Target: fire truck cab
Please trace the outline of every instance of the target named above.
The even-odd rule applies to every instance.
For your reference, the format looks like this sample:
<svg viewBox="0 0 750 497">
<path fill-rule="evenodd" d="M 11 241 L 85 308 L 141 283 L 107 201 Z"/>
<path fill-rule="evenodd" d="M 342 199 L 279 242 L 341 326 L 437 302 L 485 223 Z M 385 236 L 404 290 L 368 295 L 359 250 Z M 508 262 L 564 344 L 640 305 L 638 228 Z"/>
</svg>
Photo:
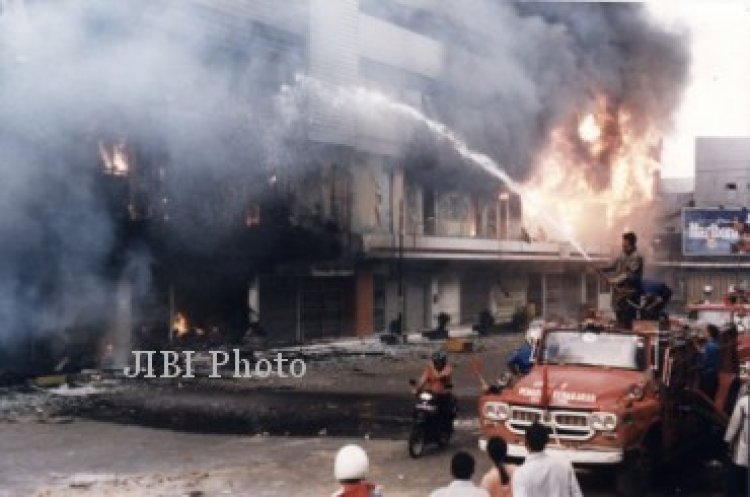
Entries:
<svg viewBox="0 0 750 497">
<path fill-rule="evenodd" d="M 720 440 L 727 418 L 730 386 L 737 374 L 736 347 L 736 333 L 731 328 L 722 334 L 722 379 L 715 399 L 710 399 L 698 390 L 698 352 L 686 330 L 659 330 L 657 322 L 637 322 L 633 330 L 621 330 L 610 327 L 549 328 L 544 330 L 534 352 L 535 364 L 530 373 L 508 384 L 488 387 L 479 400 L 480 446 L 483 450 L 489 437 L 500 436 L 508 442 L 509 457 L 522 458 L 527 455 L 524 439 L 526 428 L 537 420 L 547 426 L 551 433 L 548 451 L 568 458 L 575 465 L 618 467 L 617 489 L 620 495 L 644 495 L 651 469 L 673 453 L 693 449 L 712 440 Z"/>
</svg>

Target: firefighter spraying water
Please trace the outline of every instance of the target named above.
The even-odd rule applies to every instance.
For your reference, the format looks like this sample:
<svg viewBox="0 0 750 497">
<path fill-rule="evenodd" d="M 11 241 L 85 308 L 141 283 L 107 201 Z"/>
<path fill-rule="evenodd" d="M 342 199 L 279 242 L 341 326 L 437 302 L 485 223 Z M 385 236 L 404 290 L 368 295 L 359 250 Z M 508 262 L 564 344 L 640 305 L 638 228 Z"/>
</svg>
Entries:
<svg viewBox="0 0 750 497">
<path fill-rule="evenodd" d="M 639 307 L 642 290 L 641 286 L 644 267 L 643 258 L 637 250 L 637 238 L 635 233 L 629 232 L 622 235 L 622 252 L 611 266 L 601 269 L 607 281 L 612 287 L 612 305 L 618 324 L 625 329 L 631 329 Z"/>
</svg>

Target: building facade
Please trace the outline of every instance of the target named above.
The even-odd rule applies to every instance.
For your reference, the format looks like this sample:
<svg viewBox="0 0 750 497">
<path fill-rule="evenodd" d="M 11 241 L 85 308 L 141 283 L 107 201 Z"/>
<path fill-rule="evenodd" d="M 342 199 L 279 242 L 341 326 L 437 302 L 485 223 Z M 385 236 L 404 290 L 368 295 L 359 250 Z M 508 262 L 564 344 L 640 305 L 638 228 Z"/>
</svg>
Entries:
<svg viewBox="0 0 750 497">
<path fill-rule="evenodd" d="M 682 209 L 689 208 L 724 210 L 750 208 L 750 137 L 697 137 L 695 145 L 695 173 L 694 188 L 691 192 L 685 188 L 663 192 L 663 203 L 662 232 L 658 235 L 657 266 L 659 276 L 670 283 L 675 291 L 675 299 L 679 305 L 705 299 L 704 288 L 711 287 L 714 299 L 720 299 L 732 285 L 741 285 L 749 289 L 750 281 L 750 261 L 746 255 L 736 254 L 717 256 L 686 256 L 683 251 L 683 236 Z"/>
<path fill-rule="evenodd" d="M 241 157 L 226 184 L 215 185 L 209 173 L 189 179 L 170 189 L 164 179 L 177 174 L 155 139 L 145 144 L 136 138 L 121 146 L 116 139 L 100 141 L 106 188 L 117 191 L 126 209 L 119 214 L 144 227 L 138 234 L 148 240 L 154 254 L 155 280 L 173 328 L 176 316 L 186 317 L 202 330 L 233 329 L 232 335 L 242 334 L 252 322 L 260 322 L 270 341 L 293 342 L 352 336 L 363 337 L 398 327 L 402 332 L 434 328 L 441 313 L 450 315 L 452 326 L 467 326 L 477 321 L 480 313 L 487 310 L 500 322 L 509 322 L 517 313 L 548 318 L 576 318 L 583 307 L 607 307 L 598 279 L 586 273 L 588 262 L 565 242 L 531 238 L 524 228 L 522 202 L 501 183 L 460 158 L 454 151 L 425 147 L 422 127 L 383 118 L 377 111 L 353 112 L 314 99 L 306 102 L 303 132 L 280 147 L 278 157 L 255 168 L 255 177 L 246 178 Z M 192 0 L 188 3 L 208 36 L 207 61 L 230 69 L 227 83 L 235 93 L 246 93 L 255 113 L 270 116 L 273 99 L 283 86 L 294 86 L 299 75 L 306 75 L 325 87 L 371 87 L 430 116 L 451 93 L 446 76 L 449 66 L 467 70 L 484 63 L 481 55 L 459 40 L 472 38 L 447 29 L 446 3 L 418 0 L 285 0 L 282 9 L 276 0 Z M 586 247 L 597 263 L 610 257 L 607 247 Z M 120 171 L 115 163 L 116 150 L 128 159 L 127 169 Z M 3 12 L 24 2 L 3 0 L 0 5 Z M 182 240 L 171 228 L 178 225 L 189 228 Z M 223 225 L 232 237 L 208 228 Z"/>
<path fill-rule="evenodd" d="M 601 299 L 598 279 L 584 274 L 585 261 L 564 242 L 532 241 L 523 230 L 521 202 L 498 182 L 472 170 L 470 164 L 409 152 L 416 130 L 408 126 L 385 126 L 372 116 L 340 112 L 326 105 L 312 105 L 306 138 L 317 148 L 317 162 L 306 177 L 290 179 L 294 211 L 299 218 L 321 216 L 339 226 L 343 250 L 339 258 L 307 264 L 283 263 L 259 276 L 259 318 L 274 340 L 299 341 L 328 337 L 365 336 L 390 329 L 395 321 L 405 332 L 434 328 L 440 313 L 449 314 L 454 327 L 476 322 L 480 311 L 490 311 L 498 321 L 509 322 L 515 312 L 527 312 L 536 316 L 573 318 L 582 306 L 597 307 Z M 305 45 L 306 73 L 327 85 L 374 87 L 426 113 L 440 86 L 447 62 L 457 58 L 482 63 L 462 47 L 448 44 L 422 25 L 405 20 L 440 18 L 440 7 L 433 2 L 392 2 L 397 9 L 384 9 L 377 2 L 312 0 L 297 3 L 298 12 L 307 13 L 307 25 L 282 25 L 271 2 L 226 2 L 226 9 L 237 9 L 255 21 L 294 31 Z M 604 258 L 606 249 L 594 248 L 595 257 Z M 460 184 L 444 178 L 464 177 Z"/>
</svg>

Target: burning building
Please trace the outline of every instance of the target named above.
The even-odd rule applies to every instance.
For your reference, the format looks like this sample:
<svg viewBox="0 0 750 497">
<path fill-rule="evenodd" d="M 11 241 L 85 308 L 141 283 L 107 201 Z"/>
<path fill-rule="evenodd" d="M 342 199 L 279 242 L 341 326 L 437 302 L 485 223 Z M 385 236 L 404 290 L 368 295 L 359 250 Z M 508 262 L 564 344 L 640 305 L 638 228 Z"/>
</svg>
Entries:
<svg viewBox="0 0 750 497">
<path fill-rule="evenodd" d="M 581 306 L 595 307 L 608 300 L 596 278 L 583 274 L 587 263 L 565 239 L 581 239 L 596 259 L 607 257 L 608 244 L 626 229 L 651 230 L 648 211 L 653 208 L 662 133 L 667 129 L 686 74 L 687 58 L 677 36 L 650 26 L 643 11 L 629 6 L 582 8 L 546 5 L 494 6 L 478 1 L 459 13 L 428 2 L 343 2 L 323 8 L 313 3 L 310 33 L 310 76 L 324 85 L 358 87 L 353 98 L 337 95 L 339 106 L 313 101 L 306 138 L 351 155 L 319 177 L 326 190 L 320 211 L 345 213 L 346 255 L 335 263 L 293 277 L 280 294 L 297 296 L 279 307 L 273 299 L 265 305 L 261 283 L 261 314 L 294 307 L 298 313 L 274 329 L 298 340 L 386 330 L 394 321 L 409 331 L 433 327 L 440 313 L 448 313 L 455 325 L 471 323 L 485 309 L 504 322 L 520 309 L 548 317 L 572 317 Z M 434 115 L 459 131 L 472 144 L 508 168 L 521 186 L 517 194 L 470 167 L 468 158 L 419 126 L 404 125 L 375 104 L 387 97 L 368 93 L 371 87 L 419 112 Z M 549 77 L 549 70 L 566 73 L 572 68 L 556 61 L 549 69 L 537 64 L 550 57 L 557 42 L 570 46 L 561 56 L 584 73 L 572 85 L 531 81 L 529 76 Z M 516 25 L 509 29 L 522 39 L 509 48 L 508 34 L 496 27 L 515 23 L 531 29 L 527 40 Z M 654 87 L 635 77 L 637 71 L 650 71 Z M 514 53 L 531 58 L 517 66 L 506 60 Z M 602 45 L 585 46 L 586 36 L 601 36 Z M 546 47 L 536 52 L 517 45 L 525 41 Z M 606 32 L 588 33 L 589 22 L 604 26 Z M 518 77 L 528 85 L 520 94 L 513 93 Z M 484 14 L 493 21 L 491 26 L 476 21 Z M 329 71 L 333 59 L 339 61 L 336 71 Z M 531 110 L 544 101 L 550 108 Z M 327 45 L 335 34 L 337 44 Z"/>
<path fill-rule="evenodd" d="M 517 4 L 471 1 L 461 10 L 425 1 L 292 0 L 281 9 L 271 1 L 212 2 L 195 0 L 177 6 L 135 2 L 115 7 L 103 1 L 90 6 L 71 0 L 72 8 L 62 13 L 57 2 L 29 2 L 24 23 L 14 25 L 4 57 L 20 61 L 0 99 L 29 105 L 0 107 L 3 122 L 19 123 L 3 138 L 34 173 L 45 174 L 45 160 L 33 144 L 44 143 L 45 154 L 58 154 L 75 144 L 76 155 L 59 155 L 62 183 L 71 189 L 82 173 L 77 157 L 82 148 L 97 165 L 97 188 L 78 189 L 80 210 L 101 222 L 101 243 L 83 257 L 79 274 L 96 275 L 87 303 L 99 294 L 124 295 L 123 277 L 131 285 L 132 316 L 118 320 L 137 330 L 149 329 L 164 339 L 194 333 L 237 341 L 253 324 L 275 342 L 366 335 L 396 326 L 409 331 L 433 327 L 442 312 L 456 325 L 470 324 L 485 309 L 506 322 L 516 313 L 572 318 L 582 306 L 598 307 L 603 289 L 585 266 L 610 256 L 606 245 L 628 219 L 638 219 L 650 200 L 660 138 L 679 95 L 687 64 L 680 36 L 654 27 L 639 6 Z M 19 335 L 37 325 L 19 318 L 38 285 L 19 275 L 3 291 Z M 54 230 L 67 242 L 65 254 L 81 255 L 81 240 L 90 240 L 78 222 L 54 220 Z M 335 98 L 312 98 L 301 91 L 300 77 L 359 97 L 344 105 Z M 72 68 L 59 92 L 45 83 L 53 63 Z M 41 197 L 32 187 L 10 210 L 19 213 Z M 34 128 L 28 109 L 49 116 L 49 128 Z M 33 35 L 51 24 L 67 26 L 49 40 Z M 74 316 L 97 314 L 96 327 L 113 317 L 87 306 Z M 52 209 L 61 209 L 66 201 L 48 197 Z M 56 284 L 63 294 L 74 288 L 66 282 Z M 10 253 L 3 259 L 11 265 L 19 259 Z M 9 166 L 3 177 L 19 174 Z"/>
</svg>

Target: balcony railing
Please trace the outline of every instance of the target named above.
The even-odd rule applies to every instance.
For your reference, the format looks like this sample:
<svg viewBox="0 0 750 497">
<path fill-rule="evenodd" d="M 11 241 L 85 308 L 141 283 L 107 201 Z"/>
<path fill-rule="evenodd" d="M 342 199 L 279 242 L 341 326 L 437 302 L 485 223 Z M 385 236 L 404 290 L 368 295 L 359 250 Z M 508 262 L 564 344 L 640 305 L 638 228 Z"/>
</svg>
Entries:
<svg viewBox="0 0 750 497">
<path fill-rule="evenodd" d="M 530 242 L 515 240 L 505 240 L 459 237 L 412 235 L 399 236 L 390 234 L 364 234 L 362 238 L 362 250 L 365 256 L 375 258 L 401 257 L 419 259 L 455 259 L 478 260 L 547 260 L 551 261 L 568 260 L 572 261 L 585 259 L 570 244 L 563 242 Z M 612 256 L 609 247 L 591 246 L 585 248 L 594 260 L 607 260 Z"/>
</svg>

